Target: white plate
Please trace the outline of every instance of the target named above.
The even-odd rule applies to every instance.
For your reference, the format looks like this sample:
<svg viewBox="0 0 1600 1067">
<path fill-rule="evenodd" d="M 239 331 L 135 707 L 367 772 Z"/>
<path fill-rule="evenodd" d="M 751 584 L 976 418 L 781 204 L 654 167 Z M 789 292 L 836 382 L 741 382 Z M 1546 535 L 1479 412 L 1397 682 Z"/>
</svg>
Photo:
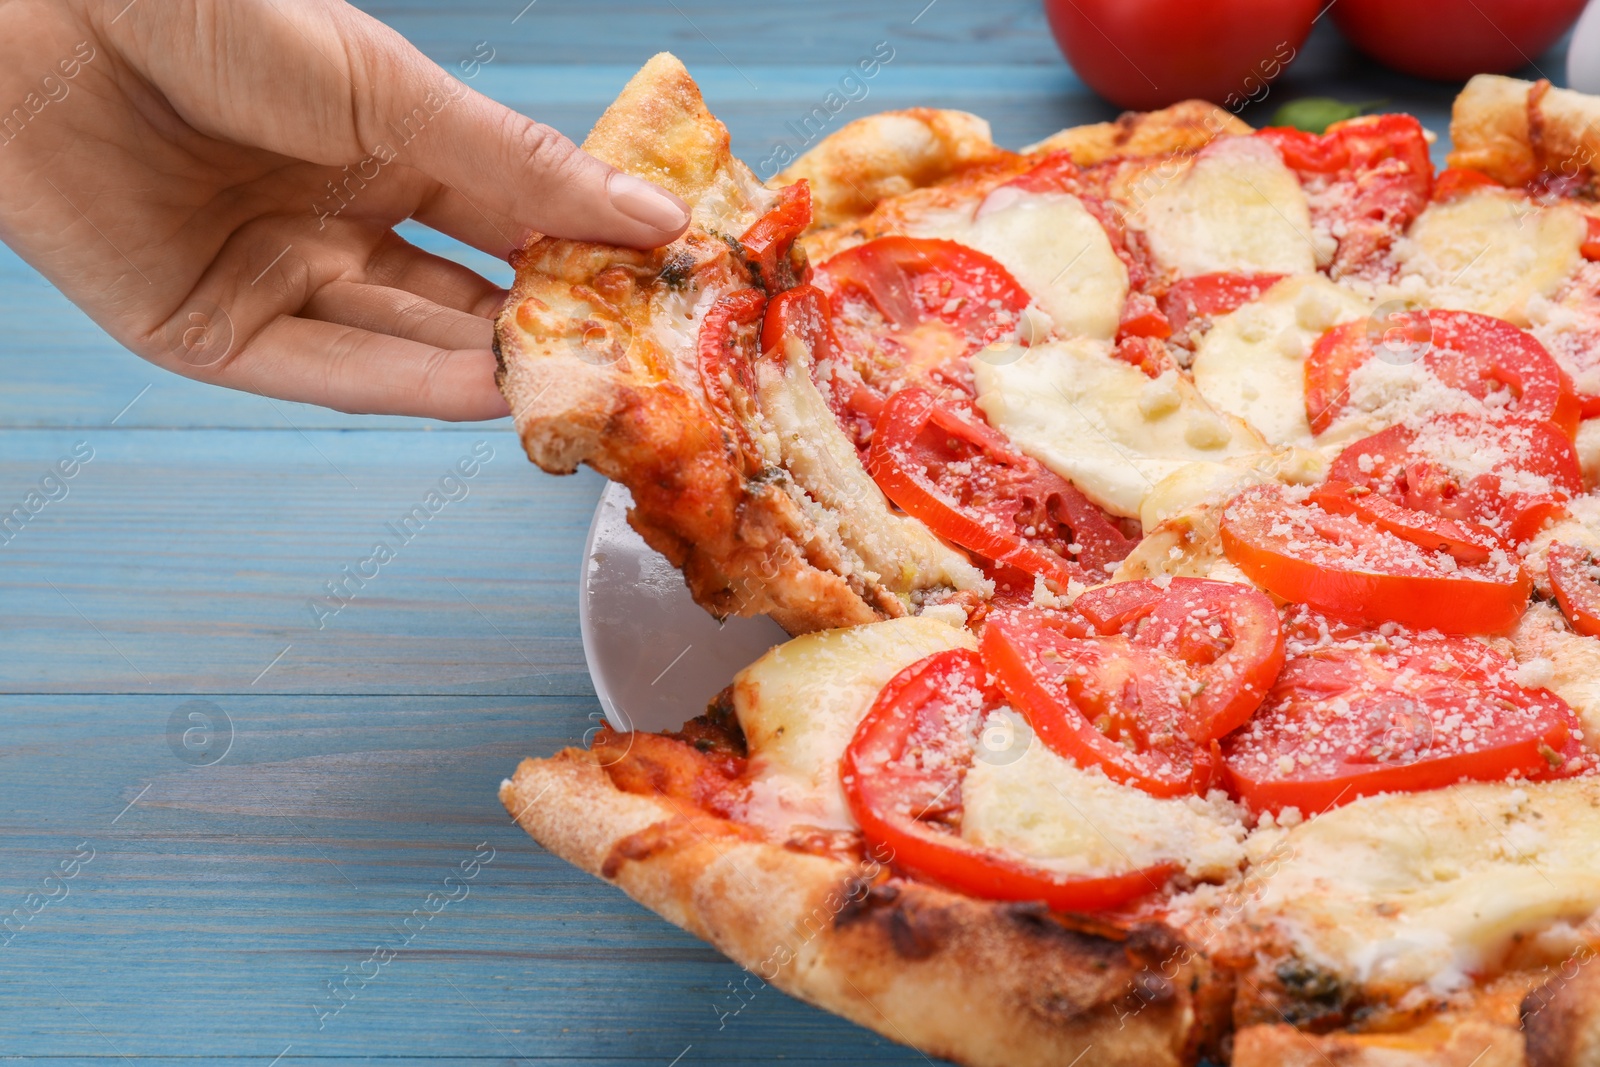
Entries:
<svg viewBox="0 0 1600 1067">
<path fill-rule="evenodd" d="M 731 618 L 721 625 L 693 601 L 678 570 L 648 546 L 625 521 L 632 500 L 625 486 L 610 482 L 601 498 L 588 532 L 580 587 L 579 618 L 584 652 L 593 685 L 608 721 L 618 730 L 672 731 L 703 711 L 708 701 L 730 682 L 734 674 L 788 635 L 769 618 Z"/>
</svg>

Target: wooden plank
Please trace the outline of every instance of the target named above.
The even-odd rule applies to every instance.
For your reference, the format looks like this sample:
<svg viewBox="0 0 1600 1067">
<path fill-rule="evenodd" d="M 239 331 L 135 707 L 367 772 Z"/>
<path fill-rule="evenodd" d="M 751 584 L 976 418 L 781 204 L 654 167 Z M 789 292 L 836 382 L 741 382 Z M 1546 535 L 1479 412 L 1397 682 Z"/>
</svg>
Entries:
<svg viewBox="0 0 1600 1067">
<path fill-rule="evenodd" d="M 1062 61 L 1049 35 L 1038 0 L 1003 0 L 982 4 L 921 0 L 811 0 L 803 5 L 737 4 L 707 0 L 554 0 L 477 0 L 445 6 L 429 0 L 363 0 L 357 5 L 391 25 L 444 65 L 469 55 L 478 41 L 487 41 L 506 62 L 584 66 L 609 63 L 637 66 L 657 50 L 672 50 L 688 63 L 757 65 L 806 64 L 838 65 L 853 62 L 862 44 L 884 39 L 917 51 L 924 61 L 945 66 L 974 62 L 975 57 L 1021 65 L 1059 65 Z"/>
<path fill-rule="evenodd" d="M 794 1050 L 794 1062 L 923 1062 L 920 1056 L 766 988 L 736 1015 L 729 987 L 745 974 L 712 950 L 536 847 L 506 818 L 493 793 L 520 756 L 578 743 L 593 723 L 593 701 L 563 698 L 234 697 L 217 697 L 206 714 L 232 722 L 232 745 L 217 762 L 199 766 L 175 756 L 169 720 L 185 701 L 169 696 L 0 696 L 0 913 L 39 908 L 0 940 L 0 1056 L 13 1057 L 254 1058 L 369 1057 L 667 1063 L 692 1043 L 694 1062 L 738 1062 L 760 1051 Z M 374 976 L 337 1011 L 323 983 L 344 980 L 345 969 Z M 401 925 L 435 892 L 455 898 L 433 917 Z M 89 856 L 65 882 L 43 881 L 74 855 Z M 383 966 L 362 966 L 379 943 L 399 953 Z M 29 893 L 55 897 L 40 909 Z"/>
<path fill-rule="evenodd" d="M 0 582 L 7 610 L 7 640 L 0 644 L 0 691 L 216 692 L 590 693 L 577 639 L 575 587 L 583 540 L 602 481 L 591 473 L 555 480 L 532 468 L 508 433 L 153 430 L 0 431 L 0 522 Z M 10 512 L 53 485 L 59 498 L 22 524 Z M 49 472 L 77 447 L 94 457 L 64 482 Z M 471 479 L 461 479 L 455 465 L 484 456 Z M 348 606 L 326 597 L 329 582 L 340 583 Z M 393 560 L 374 559 L 378 542 L 394 552 Z"/>
</svg>

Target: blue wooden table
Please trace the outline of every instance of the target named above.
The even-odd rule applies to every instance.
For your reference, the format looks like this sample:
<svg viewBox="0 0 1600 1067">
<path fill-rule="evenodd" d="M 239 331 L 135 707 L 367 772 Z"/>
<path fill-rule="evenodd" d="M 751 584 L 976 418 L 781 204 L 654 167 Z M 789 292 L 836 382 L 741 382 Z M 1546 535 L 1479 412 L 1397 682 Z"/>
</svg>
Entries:
<svg viewBox="0 0 1600 1067">
<path fill-rule="evenodd" d="M 0 514 L 38 488 L 51 500 L 23 527 L 0 533 L 0 915 L 0 1052 L 6 1062 L 299 1061 L 697 1063 L 763 1060 L 920 1062 L 920 1055 L 770 991 L 734 994 L 743 973 L 713 951 L 540 850 L 504 817 L 494 790 L 520 757 L 578 743 L 599 718 L 577 637 L 576 595 L 581 544 L 601 483 L 593 474 L 551 480 L 525 462 L 506 423 L 452 427 L 405 419 L 354 417 L 212 389 L 159 372 L 120 349 L 27 266 L 0 249 Z M 816 0 L 778 5 L 696 0 L 386 0 L 367 5 L 445 65 L 493 50 L 474 86 L 578 138 L 642 60 L 663 47 L 683 57 L 753 166 L 806 136 L 800 123 L 858 60 L 887 42 L 893 58 L 834 122 L 908 104 L 960 107 L 988 116 L 1000 142 L 1014 146 L 1114 111 L 1088 94 L 1060 60 L 1034 0 Z M 1366 68 L 1322 25 L 1299 63 L 1248 120 L 1299 94 L 1388 99 L 1442 131 L 1453 91 Z M 476 477 L 338 615 L 319 617 L 310 605 L 474 449 L 489 457 Z M 506 281 L 506 267 L 419 230 L 406 236 Z M 1559 52 L 1539 64 L 1559 82 Z M 684 693 L 686 716 L 708 694 Z"/>
</svg>

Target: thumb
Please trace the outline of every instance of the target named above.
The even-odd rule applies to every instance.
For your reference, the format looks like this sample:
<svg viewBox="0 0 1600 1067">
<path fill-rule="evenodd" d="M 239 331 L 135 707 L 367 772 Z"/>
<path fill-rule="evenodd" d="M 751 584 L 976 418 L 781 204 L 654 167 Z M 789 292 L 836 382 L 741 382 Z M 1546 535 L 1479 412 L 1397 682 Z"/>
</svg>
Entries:
<svg viewBox="0 0 1600 1067">
<path fill-rule="evenodd" d="M 661 247 L 681 234 L 689 222 L 689 206 L 677 196 L 647 180 L 619 171 L 585 152 L 560 133 L 478 93 L 440 71 L 444 86 L 435 95 L 433 104 L 420 108 L 381 90 L 371 97 L 377 123 L 395 131 L 411 127 L 435 105 L 440 109 L 424 135 L 418 136 L 402 152 L 407 163 L 445 187 L 431 208 L 441 229 L 481 230 L 482 221 L 505 219 L 506 226 L 494 225 L 497 238 L 519 247 L 529 230 L 558 237 L 643 248 Z"/>
</svg>

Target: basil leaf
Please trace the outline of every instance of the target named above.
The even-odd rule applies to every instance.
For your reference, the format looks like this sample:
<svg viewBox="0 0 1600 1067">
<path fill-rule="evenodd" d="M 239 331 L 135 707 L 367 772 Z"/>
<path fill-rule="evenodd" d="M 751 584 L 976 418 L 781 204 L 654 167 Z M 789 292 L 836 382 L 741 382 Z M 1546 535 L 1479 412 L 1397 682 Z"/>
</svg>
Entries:
<svg viewBox="0 0 1600 1067">
<path fill-rule="evenodd" d="M 1312 134 L 1321 134 L 1333 123 L 1359 116 L 1386 102 L 1381 100 L 1352 103 L 1326 97 L 1307 97 L 1288 102 L 1280 107 L 1273 116 L 1272 124 L 1276 126 L 1289 126 Z"/>
</svg>

